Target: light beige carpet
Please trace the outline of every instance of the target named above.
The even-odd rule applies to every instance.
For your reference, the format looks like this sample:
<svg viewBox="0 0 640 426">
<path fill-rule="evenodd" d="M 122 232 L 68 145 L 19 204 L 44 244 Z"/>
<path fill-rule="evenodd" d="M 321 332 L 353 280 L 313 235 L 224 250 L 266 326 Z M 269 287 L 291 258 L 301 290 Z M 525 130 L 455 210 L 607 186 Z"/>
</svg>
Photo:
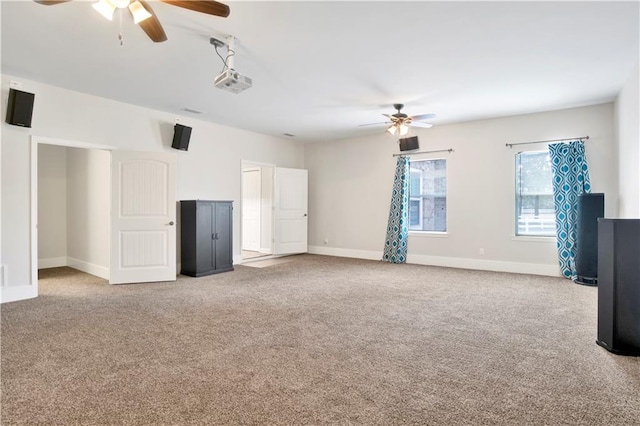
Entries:
<svg viewBox="0 0 640 426">
<path fill-rule="evenodd" d="M 256 251 L 251 251 L 243 250 L 242 252 L 242 256 L 243 260 L 245 260 L 269 256 L 268 254 Z"/>
<path fill-rule="evenodd" d="M 288 256 L 280 258 L 276 258 L 247 262 L 242 265 L 249 267 L 262 268 L 287 263 L 293 260 L 295 258 L 291 256 Z"/>
<path fill-rule="evenodd" d="M 43 271 L 38 299 L 2 305 L 1 353 L 2 425 L 28 424 L 65 425 L 115 424 L 136 425 L 330 424 L 511 425 L 640 425 L 640 359 L 613 355 L 596 345 L 596 288 L 580 286 L 563 279 L 407 265 L 309 255 L 303 255 L 290 262 L 265 268 L 236 267 L 236 271 L 199 278 L 180 277 L 177 282 L 113 286 L 98 278 L 64 268 Z"/>
</svg>

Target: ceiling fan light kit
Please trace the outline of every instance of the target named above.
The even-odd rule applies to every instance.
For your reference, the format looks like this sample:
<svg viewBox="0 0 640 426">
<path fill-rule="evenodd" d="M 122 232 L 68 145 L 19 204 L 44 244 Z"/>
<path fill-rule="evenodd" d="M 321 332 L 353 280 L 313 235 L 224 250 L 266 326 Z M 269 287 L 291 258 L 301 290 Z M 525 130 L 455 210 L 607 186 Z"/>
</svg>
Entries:
<svg viewBox="0 0 640 426">
<path fill-rule="evenodd" d="M 395 135 L 397 131 L 399 135 L 403 136 L 407 134 L 409 129 L 407 125 L 400 123 L 394 123 L 388 128 L 387 129 L 387 133 L 388 131 L 391 135 Z"/>
<path fill-rule="evenodd" d="M 134 23 L 137 24 L 153 16 L 148 12 L 138 0 L 131 2 L 128 0 L 99 0 L 98 2 L 93 4 L 92 7 L 108 20 L 113 20 L 113 16 L 117 8 L 122 9 L 128 7 L 134 19 Z"/>
<path fill-rule="evenodd" d="M 132 2 L 128 7 L 134 19 L 134 23 L 137 24 L 147 19 L 153 17 L 143 6 L 140 2 L 136 0 L 136 1 Z"/>
<path fill-rule="evenodd" d="M 111 3 L 107 0 L 101 0 L 91 6 L 104 17 L 109 20 L 113 20 L 113 15 L 115 11 L 116 7 Z"/>
</svg>

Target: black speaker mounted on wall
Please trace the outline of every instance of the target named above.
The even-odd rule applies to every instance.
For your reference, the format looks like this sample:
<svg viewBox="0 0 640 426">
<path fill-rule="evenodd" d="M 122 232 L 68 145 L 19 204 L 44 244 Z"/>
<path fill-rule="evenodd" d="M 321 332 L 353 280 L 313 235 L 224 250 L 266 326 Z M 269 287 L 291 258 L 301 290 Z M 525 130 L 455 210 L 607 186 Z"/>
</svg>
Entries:
<svg viewBox="0 0 640 426">
<path fill-rule="evenodd" d="M 192 128 L 190 127 L 179 124 L 175 124 L 174 129 L 174 135 L 172 144 L 172 148 L 180 150 L 187 151 L 188 149 Z"/>
<path fill-rule="evenodd" d="M 417 135 L 412 137 L 404 138 L 399 139 L 400 151 L 407 151 L 419 149 L 419 143 Z"/>
<path fill-rule="evenodd" d="M 31 126 L 34 101 L 35 96 L 34 94 L 10 88 L 9 93 L 6 119 L 6 123 L 13 125 L 30 128 Z"/>
</svg>

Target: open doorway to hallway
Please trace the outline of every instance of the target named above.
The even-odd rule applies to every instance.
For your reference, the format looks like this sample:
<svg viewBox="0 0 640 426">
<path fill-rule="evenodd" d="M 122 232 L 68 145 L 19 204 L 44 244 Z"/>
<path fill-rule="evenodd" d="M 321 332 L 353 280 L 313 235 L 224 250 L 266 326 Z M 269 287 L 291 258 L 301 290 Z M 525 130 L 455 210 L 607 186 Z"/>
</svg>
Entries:
<svg viewBox="0 0 640 426">
<path fill-rule="evenodd" d="M 273 255 L 273 209 L 274 187 L 274 166 L 272 165 L 242 161 L 242 201 L 241 205 L 242 249 L 242 259 L 245 262 L 264 258 Z"/>
</svg>

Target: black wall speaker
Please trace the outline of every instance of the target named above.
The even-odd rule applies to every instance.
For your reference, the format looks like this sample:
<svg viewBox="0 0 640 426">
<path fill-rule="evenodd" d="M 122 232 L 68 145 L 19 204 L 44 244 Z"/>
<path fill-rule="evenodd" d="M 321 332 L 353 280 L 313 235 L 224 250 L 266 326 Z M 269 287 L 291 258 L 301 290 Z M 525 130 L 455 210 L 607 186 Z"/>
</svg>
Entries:
<svg viewBox="0 0 640 426">
<path fill-rule="evenodd" d="M 192 127 L 184 126 L 179 124 L 175 124 L 174 129 L 174 135 L 172 144 L 172 148 L 180 150 L 187 151 L 188 149 Z"/>
<path fill-rule="evenodd" d="M 419 148 L 419 144 L 417 135 L 412 137 L 404 138 L 399 139 L 400 151 L 406 151 L 415 150 Z"/>
<path fill-rule="evenodd" d="M 13 89 L 10 89 L 9 93 L 6 119 L 6 123 L 29 128 L 31 127 L 32 115 L 35 95 L 31 93 L 21 91 Z"/>
<path fill-rule="evenodd" d="M 577 220 L 576 249 L 576 263 L 577 279 L 573 281 L 579 284 L 590 285 L 597 285 L 598 270 L 597 266 L 598 262 L 598 218 L 604 217 L 604 193 L 585 193 L 578 196 Z"/>
</svg>

